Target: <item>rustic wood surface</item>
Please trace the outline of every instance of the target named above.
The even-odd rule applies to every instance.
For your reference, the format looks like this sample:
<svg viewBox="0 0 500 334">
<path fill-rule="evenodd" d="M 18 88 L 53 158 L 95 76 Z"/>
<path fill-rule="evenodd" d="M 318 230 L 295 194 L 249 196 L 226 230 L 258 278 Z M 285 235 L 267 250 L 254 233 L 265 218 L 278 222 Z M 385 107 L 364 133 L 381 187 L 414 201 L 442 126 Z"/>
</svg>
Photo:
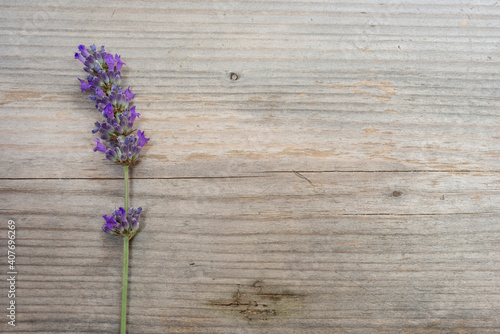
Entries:
<svg viewBox="0 0 500 334">
<path fill-rule="evenodd" d="M 500 333 L 500 98 L 500 4 L 495 1 L 315 1 L 180 1 L 0 1 L 0 166 L 0 255 L 0 333 L 119 333 L 122 241 L 101 233 L 102 216 L 123 203 L 123 170 L 92 151 L 92 125 L 99 116 L 85 95 L 80 93 L 77 77 L 85 76 L 80 63 L 72 58 L 77 45 L 95 43 L 123 56 L 125 81 L 135 92 L 140 127 L 152 138 L 139 163 L 131 172 L 131 204 L 145 208 L 140 231 L 131 244 L 128 333 Z M 17 327 L 7 326 L 7 220 L 17 222 Z"/>
</svg>

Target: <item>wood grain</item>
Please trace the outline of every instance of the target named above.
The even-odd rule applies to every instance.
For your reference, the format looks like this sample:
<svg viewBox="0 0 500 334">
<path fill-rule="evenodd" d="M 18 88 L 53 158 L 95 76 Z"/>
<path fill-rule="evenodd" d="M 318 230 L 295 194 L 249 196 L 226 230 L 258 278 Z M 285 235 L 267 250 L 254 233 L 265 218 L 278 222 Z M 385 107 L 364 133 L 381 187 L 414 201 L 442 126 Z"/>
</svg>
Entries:
<svg viewBox="0 0 500 334">
<path fill-rule="evenodd" d="M 79 90 L 76 78 L 85 74 L 72 56 L 78 44 L 103 44 L 127 63 L 123 75 L 136 94 L 135 104 L 142 117 L 137 123 L 152 139 L 139 164 L 131 170 L 131 203 L 145 208 L 140 232 L 131 244 L 128 330 L 136 333 L 499 333 L 499 286 L 500 119 L 499 112 L 500 5 L 490 1 L 459 2 L 422 0 L 382 2 L 372 0 L 337 1 L 90 1 L 0 1 L 0 151 L 1 254 L 6 255 L 6 220 L 15 219 L 18 227 L 17 327 L 0 322 L 1 333 L 118 333 L 121 272 L 121 242 L 100 232 L 101 217 L 123 203 L 122 170 L 92 151 L 92 125 L 99 117 L 92 104 Z M 0 289 L 7 292 L 7 282 L 0 278 Z M 7 272 L 6 260 L 1 260 L 0 271 Z M 0 305 L 7 305 L 6 294 L 1 293 Z"/>
</svg>

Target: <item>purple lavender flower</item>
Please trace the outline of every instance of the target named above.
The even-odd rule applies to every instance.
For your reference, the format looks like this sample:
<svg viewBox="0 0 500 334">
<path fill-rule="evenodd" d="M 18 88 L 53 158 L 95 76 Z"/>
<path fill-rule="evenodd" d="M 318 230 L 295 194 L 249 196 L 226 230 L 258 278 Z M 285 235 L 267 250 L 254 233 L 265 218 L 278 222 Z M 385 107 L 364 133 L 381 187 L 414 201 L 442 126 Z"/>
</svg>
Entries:
<svg viewBox="0 0 500 334">
<path fill-rule="evenodd" d="M 140 132 L 142 131 L 140 130 L 137 131 L 138 139 L 138 145 L 141 149 L 150 139 L 151 138 L 147 138 L 144 136 L 144 132 Z"/>
<path fill-rule="evenodd" d="M 87 57 L 89 54 L 89 53 L 84 45 L 79 45 L 78 48 L 81 53 L 83 57 Z"/>
<path fill-rule="evenodd" d="M 134 106 L 130 108 L 130 112 L 129 121 L 134 122 L 134 121 L 136 117 L 139 118 L 140 114 L 135 112 L 135 106 Z"/>
<path fill-rule="evenodd" d="M 139 130 L 134 134 L 134 120 L 140 116 L 136 111 L 136 107 L 131 104 L 136 94 L 132 93 L 129 86 L 125 91 L 120 85 L 121 81 L 120 69 L 125 65 L 117 54 L 113 55 L 105 51 L 104 46 L 98 51 L 94 44 L 87 48 L 83 45 L 78 46 L 79 53 L 75 53 L 75 58 L 81 61 L 84 65 L 84 70 L 89 73 L 86 80 L 80 79 L 80 90 L 92 92 L 88 97 L 94 101 L 96 109 L 102 113 L 102 122 L 96 122 L 92 133 L 98 133 L 99 137 L 94 140 L 97 144 L 93 151 L 105 152 L 106 159 L 125 166 L 130 166 L 136 162 L 142 148 L 150 139 L 145 137 L 143 132 Z"/>
<path fill-rule="evenodd" d="M 86 81 L 79 78 L 78 79 L 81 83 L 81 87 L 80 87 L 82 94 L 85 91 L 90 89 L 90 86 Z"/>
<path fill-rule="evenodd" d="M 142 207 L 136 208 L 130 208 L 126 213 L 124 207 L 119 207 L 121 208 L 116 208 L 112 215 L 104 215 L 103 217 L 106 222 L 102 228 L 104 232 L 120 236 L 123 238 L 127 238 L 131 239 L 135 234 L 138 230 L 139 226 L 140 215 L 142 211 Z"/>
<path fill-rule="evenodd" d="M 120 58 L 122 56 L 115 54 L 116 64 L 117 70 L 120 71 L 123 65 L 127 65 L 121 61 Z"/>
<path fill-rule="evenodd" d="M 102 144 L 98 138 L 94 139 L 94 143 L 95 141 L 97 144 L 98 145 L 94 148 L 94 152 L 98 151 L 105 152 L 106 152 L 106 146 Z"/>
<path fill-rule="evenodd" d="M 141 147 L 141 136 L 139 139 L 135 134 L 131 134 L 125 137 L 121 136 L 117 137 L 116 140 L 108 142 L 109 146 L 106 150 L 105 153 L 106 158 L 109 160 L 124 166 L 131 166 L 136 162 L 140 155 L 141 150 L 144 145 L 143 143 Z M 146 142 L 150 139 L 144 137 L 144 132 L 142 132 L 142 142 Z M 101 123 L 100 126 L 102 128 L 103 123 Z M 97 148 L 94 150 L 98 150 Z"/>
<path fill-rule="evenodd" d="M 103 91 L 102 91 L 100 87 L 96 87 L 95 91 L 97 96 L 100 98 L 102 98 L 106 97 L 106 96 Z"/>
<path fill-rule="evenodd" d="M 85 63 L 86 60 L 85 59 L 81 54 L 77 53 L 76 52 L 74 57 L 76 57 L 74 58 L 79 60 L 83 63 Z"/>
<path fill-rule="evenodd" d="M 130 90 L 130 86 L 129 86 L 124 93 L 126 97 L 129 101 L 133 99 L 134 98 L 136 94 L 133 94 Z"/>
<path fill-rule="evenodd" d="M 135 131 L 133 127 L 135 119 L 141 115 L 135 112 L 135 106 L 128 110 L 115 116 L 114 115 L 112 106 L 109 104 L 103 109 L 103 117 L 102 122 L 95 122 L 96 128 L 91 132 L 95 133 L 100 132 L 100 138 L 104 140 L 111 140 L 119 137 L 120 136 L 127 136 L 131 134 Z"/>
<path fill-rule="evenodd" d="M 112 55 L 110 54 L 106 54 L 105 59 L 106 62 L 108 66 L 108 69 L 113 70 L 114 68 L 114 66 L 115 60 L 114 60 Z"/>
<path fill-rule="evenodd" d="M 75 53 L 75 58 L 81 61 L 84 65 L 84 70 L 90 74 L 90 76 L 87 80 L 91 90 L 96 93 L 95 89 L 98 87 L 103 91 L 109 94 L 113 85 L 119 85 L 121 80 L 120 70 L 124 63 L 119 60 L 115 61 L 112 55 L 105 52 L 104 47 L 101 47 L 101 51 L 97 51 L 94 44 L 91 46 L 89 51 L 83 44 L 78 47 L 80 53 Z M 117 69 L 115 72 L 115 62 L 117 65 Z"/>
<path fill-rule="evenodd" d="M 103 115 L 107 117 L 107 118 L 111 120 L 115 119 L 114 113 L 114 109 L 111 103 L 107 102 L 109 103 L 104 107 L 102 111 Z"/>
</svg>

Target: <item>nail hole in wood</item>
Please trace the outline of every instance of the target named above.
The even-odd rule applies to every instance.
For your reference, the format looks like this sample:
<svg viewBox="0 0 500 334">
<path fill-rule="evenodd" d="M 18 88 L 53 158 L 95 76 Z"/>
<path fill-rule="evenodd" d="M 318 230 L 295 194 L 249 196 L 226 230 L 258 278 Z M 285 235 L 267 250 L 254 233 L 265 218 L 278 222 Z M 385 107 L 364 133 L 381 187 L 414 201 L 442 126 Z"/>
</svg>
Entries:
<svg viewBox="0 0 500 334">
<path fill-rule="evenodd" d="M 239 79 L 239 75 L 236 73 L 233 72 L 229 73 L 229 76 L 231 81 L 235 81 Z"/>
</svg>

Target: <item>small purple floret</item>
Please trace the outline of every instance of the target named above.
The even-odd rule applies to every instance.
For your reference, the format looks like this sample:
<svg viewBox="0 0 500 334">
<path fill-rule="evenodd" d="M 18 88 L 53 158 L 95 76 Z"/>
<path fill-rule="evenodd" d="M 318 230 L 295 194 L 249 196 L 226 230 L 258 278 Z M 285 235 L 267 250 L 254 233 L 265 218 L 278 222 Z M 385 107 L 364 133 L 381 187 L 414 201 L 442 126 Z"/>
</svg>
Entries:
<svg viewBox="0 0 500 334">
<path fill-rule="evenodd" d="M 75 53 L 74 57 L 79 60 L 83 63 L 85 63 L 85 58 L 83 58 L 83 56 L 79 53 Z"/>
<path fill-rule="evenodd" d="M 133 99 L 134 98 L 136 94 L 133 94 L 130 90 L 130 86 L 129 86 L 124 93 L 125 93 L 126 98 L 129 100 Z"/>
<path fill-rule="evenodd" d="M 121 61 L 120 57 L 122 56 L 115 54 L 116 63 L 116 67 L 118 71 L 120 71 L 123 65 L 127 65 L 125 63 Z"/>
<path fill-rule="evenodd" d="M 81 88 L 81 92 L 82 92 L 86 91 L 90 89 L 90 86 L 86 81 L 79 78 L 78 79 L 81 83 L 80 90 Z"/>
<path fill-rule="evenodd" d="M 150 139 L 151 138 L 146 138 L 144 135 L 144 131 L 138 130 L 137 129 L 138 141 L 138 146 L 142 148 Z"/>
<path fill-rule="evenodd" d="M 108 64 L 108 68 L 109 70 L 113 70 L 114 68 L 114 64 L 115 62 L 112 55 L 110 54 L 106 54 L 105 58 L 105 62 Z"/>
<path fill-rule="evenodd" d="M 95 143 L 96 141 L 97 145 L 94 149 L 94 152 L 98 151 L 102 152 L 106 152 L 107 149 L 105 145 L 102 144 L 98 138 L 95 138 L 94 141 Z"/>
<path fill-rule="evenodd" d="M 140 115 L 140 114 L 135 111 L 135 106 L 133 106 L 130 110 L 130 114 L 128 118 L 129 121 L 133 123 L 137 117 L 138 119 Z"/>
<path fill-rule="evenodd" d="M 105 107 L 103 113 L 105 115 L 110 119 L 114 119 L 114 109 L 110 102 Z"/>
<path fill-rule="evenodd" d="M 85 58 L 89 56 L 89 54 L 85 46 L 83 45 L 79 45 L 78 48 L 83 57 L 85 57 Z"/>
<path fill-rule="evenodd" d="M 96 89 L 96 93 L 98 97 L 103 98 L 106 96 L 102 90 L 100 89 L 102 88 L 97 87 Z"/>
</svg>

